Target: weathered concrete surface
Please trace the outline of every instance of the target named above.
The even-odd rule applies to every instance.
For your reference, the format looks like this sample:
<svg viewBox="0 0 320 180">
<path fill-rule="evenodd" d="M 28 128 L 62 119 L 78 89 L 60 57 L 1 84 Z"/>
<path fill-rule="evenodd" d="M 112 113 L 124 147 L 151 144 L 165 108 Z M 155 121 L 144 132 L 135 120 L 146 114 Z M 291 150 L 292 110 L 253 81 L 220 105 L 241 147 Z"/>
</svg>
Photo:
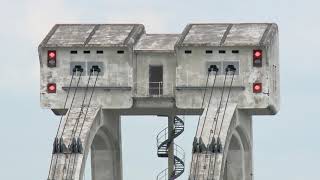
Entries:
<svg viewBox="0 0 320 180">
<path fill-rule="evenodd" d="M 220 110 L 220 115 L 216 122 L 215 119 L 214 121 L 217 110 L 216 106 L 209 108 L 208 114 L 201 136 L 201 127 L 197 134 L 197 138 L 202 137 L 204 144 L 208 144 L 211 140 L 213 135 L 216 140 L 218 136 L 221 139 L 223 151 L 222 153 L 197 153 L 193 154 L 192 159 L 189 180 L 208 180 L 206 179 L 220 180 L 224 179 L 231 180 L 252 180 L 252 153 L 251 155 L 252 147 L 252 133 L 251 116 L 244 112 L 238 110 L 236 104 L 228 104 L 224 118 L 223 117 L 224 106 Z M 204 124 L 204 113 L 201 118 L 200 127 Z M 215 129 L 216 123 L 218 128 Z M 220 129 L 221 131 L 219 136 Z"/>
<path fill-rule="evenodd" d="M 156 52 L 174 52 L 174 48 L 176 44 L 179 39 L 180 35 L 178 34 L 144 34 L 144 36 L 143 34 L 136 45 L 135 44 L 134 50 L 137 52 L 141 51 Z"/>
<path fill-rule="evenodd" d="M 88 65 L 97 62 L 103 64 L 102 69 L 103 73 L 99 78 L 95 101 L 105 109 L 126 109 L 133 108 L 133 98 L 148 95 L 149 78 L 148 69 L 150 65 L 164 65 L 164 88 L 165 96 L 175 96 L 177 109 L 200 109 L 201 97 L 207 74 L 208 63 L 239 63 L 239 75 L 235 75 L 232 93 L 238 97 L 232 99 L 240 109 L 248 109 L 253 114 L 275 114 L 279 109 L 279 97 L 280 91 L 278 49 L 278 29 L 276 24 L 266 23 L 220 24 L 210 23 L 212 24 L 189 24 L 181 34 L 146 34 L 143 25 L 137 24 L 110 24 L 56 25 L 39 46 L 39 50 L 41 70 L 41 107 L 55 109 L 63 109 L 63 99 L 66 95 L 68 83 L 70 78 L 70 62 Z M 252 68 L 252 49 L 263 49 L 263 68 Z M 57 50 L 57 68 L 47 68 L 47 50 Z M 263 85 L 263 93 L 253 95 L 252 84 L 260 81 Z M 47 94 L 46 89 L 48 83 L 57 83 L 57 94 Z M 223 83 L 224 67 L 220 67 L 220 73 L 217 79 L 216 87 L 221 87 Z M 88 78 L 89 73 L 85 72 L 79 86 L 84 87 Z M 91 50 L 91 54 L 84 54 L 83 51 Z M 70 54 L 73 50 L 78 50 L 78 54 Z M 97 54 L 96 51 L 103 51 L 103 54 Z M 213 53 L 206 54 L 207 49 Z M 218 53 L 221 49 L 226 53 Z M 239 53 L 232 53 L 235 49 Z M 190 53 L 184 53 L 187 49 Z M 219 92 L 218 88 L 215 92 Z"/>
<path fill-rule="evenodd" d="M 85 163 L 90 149 L 91 149 L 92 160 L 91 164 L 92 164 L 93 179 L 98 180 L 106 179 L 107 180 L 111 180 L 115 179 L 120 180 L 122 179 L 122 170 L 121 147 L 121 136 L 119 115 L 111 112 L 102 111 L 100 107 L 90 107 L 85 121 L 83 120 L 84 116 L 84 113 L 80 116 L 78 128 L 75 128 L 74 135 L 72 136 L 73 129 L 77 122 L 80 108 L 75 108 L 68 112 L 70 114 L 67 122 L 66 120 L 67 114 L 64 118 L 63 124 L 59 130 L 58 137 L 62 136 L 66 145 L 69 145 L 72 137 L 79 137 L 81 125 L 84 121 L 83 129 L 80 137 L 83 145 L 84 150 L 84 154 L 54 154 L 53 157 L 49 177 L 50 180 L 82 180 L 85 167 Z M 66 124 L 64 132 L 62 135 L 64 124 Z M 87 110 L 84 107 L 84 112 Z"/>
<path fill-rule="evenodd" d="M 43 41 L 40 45 L 40 47 L 50 47 L 48 48 L 57 47 L 118 47 L 129 46 L 135 43 L 135 42 L 141 35 L 144 31 L 144 26 L 139 24 L 58 24 L 53 27 L 51 31 Z"/>
<path fill-rule="evenodd" d="M 217 180 L 252 180 L 252 136 L 251 115 L 273 115 L 279 111 L 280 97 L 278 28 L 276 24 L 262 23 L 245 23 L 243 24 L 189 24 L 184 30 L 182 34 L 146 34 L 143 24 L 128 24 L 124 25 L 112 24 L 56 25 L 39 46 L 39 51 L 41 71 L 41 106 L 58 112 L 67 111 L 71 104 L 70 100 L 64 108 L 64 103 L 69 87 L 71 64 L 81 64 L 85 70 L 79 82 L 79 89 L 75 98 L 74 110 L 70 111 L 72 118 L 79 110 L 79 105 L 84 95 L 84 90 L 89 78 L 89 71 L 93 64 L 100 64 L 103 72 L 99 76 L 92 101 L 93 105 L 100 108 L 91 108 L 86 131 L 82 138 L 85 149 L 84 155 L 54 155 L 52 159 L 58 163 L 55 176 L 50 172 L 50 178 L 60 179 L 67 178 L 81 179 L 84 168 L 84 163 L 90 148 L 92 152 L 92 164 L 93 176 L 95 180 L 109 179 L 122 180 L 120 122 L 118 117 L 122 114 L 159 115 L 182 114 L 199 115 L 202 111 L 202 101 L 208 70 L 208 64 L 218 64 L 220 71 L 217 76 L 215 86 L 213 87 L 213 74 L 209 78 L 207 93 L 204 103 L 206 108 L 209 103 L 209 91 L 213 89 L 213 94 L 206 124 L 202 136 L 204 142 L 208 143 L 212 128 L 216 124 L 222 122 L 222 111 L 217 121 L 213 121 L 224 86 L 228 87 L 232 83 L 231 92 L 226 114 L 221 129 L 221 138 L 224 152 L 220 154 L 199 155 L 200 162 L 196 165 L 194 159 L 190 177 L 195 176 L 197 180 L 208 177 Z M 155 65 L 163 65 L 163 94 L 156 97 L 149 95 L 149 67 Z M 253 53 L 255 49 L 263 50 L 262 67 L 252 67 Z M 47 65 L 48 50 L 57 50 L 57 67 L 51 69 Z M 225 66 L 238 63 L 238 68 L 233 80 L 230 73 L 224 85 Z M 66 143 L 70 141 L 70 129 L 75 125 L 75 119 L 71 118 L 66 123 L 67 127 L 65 135 Z M 57 93 L 47 93 L 47 83 L 57 83 Z M 262 93 L 253 93 L 253 83 L 263 83 Z M 71 160 L 70 166 L 75 165 L 75 170 L 70 172 L 70 177 L 63 177 L 69 169 L 66 163 Z M 75 76 L 71 89 L 71 96 L 75 89 L 78 76 Z M 214 167 L 208 167 L 212 161 L 216 161 Z M 191 173 L 195 168 L 199 172 L 195 175 Z M 94 77 L 89 85 L 91 91 Z M 204 114 L 202 114 L 202 124 L 204 120 Z M 70 51 L 77 51 L 76 55 Z"/>
</svg>

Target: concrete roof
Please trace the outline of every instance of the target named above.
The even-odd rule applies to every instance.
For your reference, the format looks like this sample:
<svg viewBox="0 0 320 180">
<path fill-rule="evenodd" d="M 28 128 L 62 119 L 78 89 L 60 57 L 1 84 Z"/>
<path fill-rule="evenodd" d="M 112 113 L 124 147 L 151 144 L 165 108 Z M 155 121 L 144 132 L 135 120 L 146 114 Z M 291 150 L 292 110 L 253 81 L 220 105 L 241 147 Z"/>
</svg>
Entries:
<svg viewBox="0 0 320 180">
<path fill-rule="evenodd" d="M 169 52 L 174 51 L 175 44 L 176 44 L 179 39 L 180 35 L 181 34 L 144 34 L 140 39 L 134 48 L 136 52 L 137 51 L 159 51 L 164 52 L 162 51 Z"/>
<path fill-rule="evenodd" d="M 277 29 L 277 25 L 268 23 L 246 23 L 242 24 L 189 24 L 185 29 L 179 41 L 178 46 L 256 46 L 263 45 L 271 29 L 273 28 Z"/>
<path fill-rule="evenodd" d="M 262 46 L 268 44 L 271 40 L 273 36 L 277 33 L 278 29 L 276 24 L 268 23 L 253 23 L 231 24 L 221 24 L 214 23 L 210 24 L 188 24 L 181 35 L 177 34 L 145 34 L 144 26 L 140 24 L 59 24 L 54 26 L 50 32 L 42 42 L 39 47 L 120 47 L 135 46 L 135 51 L 173 51 L 174 47 L 195 46 Z"/>
<path fill-rule="evenodd" d="M 40 47 L 83 47 L 98 46 L 100 47 L 127 46 L 134 43 L 144 31 L 144 26 L 139 24 L 59 24 L 54 26 L 50 32 L 40 45 Z"/>
</svg>

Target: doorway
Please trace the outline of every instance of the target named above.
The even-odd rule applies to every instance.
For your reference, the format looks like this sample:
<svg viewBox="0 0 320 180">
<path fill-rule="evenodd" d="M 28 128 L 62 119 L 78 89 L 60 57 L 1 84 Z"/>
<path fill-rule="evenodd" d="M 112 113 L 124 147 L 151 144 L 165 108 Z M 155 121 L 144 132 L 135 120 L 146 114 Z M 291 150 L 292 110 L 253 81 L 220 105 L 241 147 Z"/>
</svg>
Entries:
<svg viewBox="0 0 320 180">
<path fill-rule="evenodd" d="M 155 65 L 157 66 L 151 65 L 153 66 L 149 66 L 149 94 L 150 96 L 154 96 L 156 95 L 158 96 L 163 95 L 163 66 L 161 65 Z"/>
</svg>

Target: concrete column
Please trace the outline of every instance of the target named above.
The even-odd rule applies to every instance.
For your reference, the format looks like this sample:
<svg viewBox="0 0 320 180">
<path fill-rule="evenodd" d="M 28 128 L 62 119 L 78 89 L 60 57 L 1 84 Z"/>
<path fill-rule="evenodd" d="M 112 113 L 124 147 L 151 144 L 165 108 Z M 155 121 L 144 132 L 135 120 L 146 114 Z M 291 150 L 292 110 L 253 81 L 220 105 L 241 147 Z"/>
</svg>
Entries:
<svg viewBox="0 0 320 180">
<path fill-rule="evenodd" d="M 169 146 L 168 151 L 168 179 L 170 179 L 170 176 L 173 174 L 174 170 L 174 142 L 173 140 Z M 168 118 L 168 137 L 171 138 L 173 137 L 174 133 L 174 117 L 173 115 L 169 115 Z"/>
<path fill-rule="evenodd" d="M 122 180 L 122 168 L 121 145 L 121 129 L 120 116 L 111 112 L 113 111 L 104 111 L 102 120 L 104 125 L 100 128 L 95 136 L 91 146 L 91 156 L 92 178 L 94 180 Z"/>
</svg>

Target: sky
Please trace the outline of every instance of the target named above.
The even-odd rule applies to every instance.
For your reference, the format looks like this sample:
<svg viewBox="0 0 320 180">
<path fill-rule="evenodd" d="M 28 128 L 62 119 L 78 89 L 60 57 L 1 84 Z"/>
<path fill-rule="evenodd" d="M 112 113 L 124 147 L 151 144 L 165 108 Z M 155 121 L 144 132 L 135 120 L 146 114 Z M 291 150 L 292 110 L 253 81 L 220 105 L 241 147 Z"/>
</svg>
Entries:
<svg viewBox="0 0 320 180">
<path fill-rule="evenodd" d="M 51 155 L 52 141 L 60 119 L 49 110 L 41 109 L 39 101 L 39 62 L 37 50 L 38 45 L 55 23 L 143 23 L 148 33 L 181 33 L 187 23 L 212 22 L 274 22 L 279 25 L 280 41 L 281 89 L 281 111 L 275 116 L 264 116 L 254 117 L 254 175 L 256 180 L 285 179 L 295 180 L 312 179 L 320 179 L 319 171 L 320 151 L 320 120 L 319 116 L 320 88 L 320 55 L 319 51 L 320 13 L 319 8 L 320 4 L 318 0 L 199 0 L 195 1 L 187 0 L 153 0 L 119 0 L 115 1 L 103 0 L 57 0 L 53 1 L 45 0 L 0 0 L 0 103 L 1 120 L 0 131 L 1 142 L 0 149 L 0 180 L 35 180 L 46 179 Z M 156 157 L 155 148 L 157 132 L 166 126 L 165 121 L 158 117 L 123 117 L 122 126 L 124 173 L 124 180 L 141 179 L 145 180 L 154 179 L 158 172 L 165 168 L 165 160 Z M 188 161 L 191 155 L 191 142 L 195 130 L 197 117 L 186 117 L 186 131 L 178 142 L 186 151 Z M 143 137 L 144 141 L 140 148 L 136 147 L 137 140 Z M 188 172 L 180 179 L 186 179 Z"/>
</svg>

